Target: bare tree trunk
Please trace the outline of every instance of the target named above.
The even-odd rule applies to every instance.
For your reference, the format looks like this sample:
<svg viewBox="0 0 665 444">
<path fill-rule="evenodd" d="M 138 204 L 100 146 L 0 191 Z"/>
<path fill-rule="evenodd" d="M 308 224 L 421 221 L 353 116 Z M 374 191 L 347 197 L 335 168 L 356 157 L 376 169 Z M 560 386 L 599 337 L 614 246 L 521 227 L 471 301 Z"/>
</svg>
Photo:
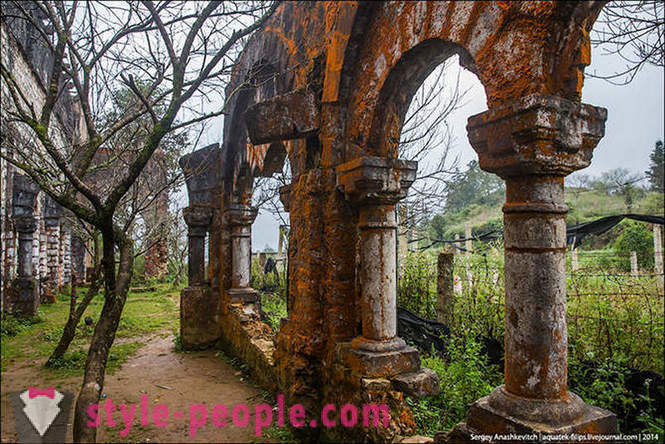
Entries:
<svg viewBox="0 0 665 444">
<path fill-rule="evenodd" d="M 75 279 L 72 279 L 72 294 L 71 298 L 69 316 L 58 344 L 47 361 L 45 366 L 49 367 L 53 366 L 59 359 L 63 357 L 74 338 L 76 331 L 76 327 L 92 299 L 98 294 L 101 284 L 101 265 L 99 261 L 99 256 L 100 244 L 98 236 L 94 236 L 94 267 L 90 286 L 85 297 L 76 308 Z"/>
<path fill-rule="evenodd" d="M 103 258 L 105 289 L 105 302 L 91 342 L 86 362 L 85 374 L 75 407 L 73 437 L 75 442 L 96 442 L 96 428 L 87 426 L 88 417 L 87 412 L 90 405 L 98 403 L 103 389 L 106 365 L 110 349 L 113 343 L 123 309 L 125 304 L 133 267 L 133 247 L 131 241 L 127 239 L 120 239 L 118 243 L 120 251 L 120 261 L 116 280 L 114 245 L 115 245 L 115 235 L 112 228 L 102 232 L 103 242 Z"/>
</svg>

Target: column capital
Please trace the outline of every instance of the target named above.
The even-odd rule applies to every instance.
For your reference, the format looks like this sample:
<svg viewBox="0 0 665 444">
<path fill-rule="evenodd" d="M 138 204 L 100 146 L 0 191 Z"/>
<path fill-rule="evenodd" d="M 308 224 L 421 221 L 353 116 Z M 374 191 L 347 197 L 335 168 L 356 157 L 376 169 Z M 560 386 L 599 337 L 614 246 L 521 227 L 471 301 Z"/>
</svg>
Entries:
<svg viewBox="0 0 665 444">
<path fill-rule="evenodd" d="M 236 204 L 232 204 L 224 212 L 225 219 L 228 224 L 232 226 L 251 226 L 255 219 L 258 213 L 258 209 L 249 205 Z"/>
<path fill-rule="evenodd" d="M 206 230 L 210 225 L 212 223 L 213 209 L 208 207 L 198 206 L 191 206 L 183 209 L 183 216 L 187 225 L 191 229 L 197 229 L 195 228 Z"/>
<path fill-rule="evenodd" d="M 607 109 L 572 101 L 556 96 L 533 94 L 510 103 L 473 116 L 468 119 L 467 129 L 470 142 L 479 157 L 479 163 L 482 169 L 496 174 L 504 178 L 529 175 L 548 175 L 565 176 L 590 164 L 593 150 L 604 135 Z"/>
<path fill-rule="evenodd" d="M 23 215 L 19 216 L 13 216 L 13 222 L 15 231 L 22 233 L 32 233 L 36 230 L 37 226 L 37 218 L 32 215 Z"/>
<path fill-rule="evenodd" d="M 405 197 L 410 186 L 416 178 L 417 162 L 405 160 L 381 157 L 360 157 L 340 165 L 336 168 L 338 188 L 345 193 L 347 199 L 358 204 L 383 205 L 393 205 Z"/>
</svg>

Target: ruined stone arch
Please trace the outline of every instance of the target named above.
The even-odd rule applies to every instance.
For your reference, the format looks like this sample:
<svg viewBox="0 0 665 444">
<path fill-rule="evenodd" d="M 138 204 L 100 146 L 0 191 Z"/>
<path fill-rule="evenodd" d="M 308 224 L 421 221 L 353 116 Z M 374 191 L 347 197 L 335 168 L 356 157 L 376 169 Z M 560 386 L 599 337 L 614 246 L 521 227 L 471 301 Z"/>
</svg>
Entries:
<svg viewBox="0 0 665 444">
<path fill-rule="evenodd" d="M 506 180 L 505 226 L 506 286 L 506 384 L 471 406 L 467 423 L 453 433 L 461 440 L 471 432 L 500 432 L 526 429 L 536 421 L 552 431 L 613 431 L 617 420 L 607 411 L 589 407 L 566 389 L 565 228 L 564 176 L 589 164 L 592 152 L 604 132 L 605 109 L 579 103 L 584 67 L 588 65 L 588 33 L 604 2 L 480 2 L 284 2 L 246 45 L 227 90 L 228 104 L 221 155 L 220 201 L 211 225 L 211 271 L 220 283 L 218 298 L 200 297 L 221 306 L 204 315 L 212 327 L 199 334 L 207 339 L 217 336 L 224 347 L 249 362 L 258 380 L 293 402 L 315 409 L 325 402 L 356 403 L 379 399 L 389 404 L 394 416 L 389 430 L 306 430 L 310 437 L 323 433 L 336 440 L 359 438 L 384 440 L 412 433 L 410 416 L 402 397 L 432 394 L 439 386 L 434 373 L 421 367 L 418 352 L 404 343 L 396 332 L 395 232 L 394 205 L 403 198 L 415 178 L 416 164 L 396 158 L 396 143 L 411 97 L 431 70 L 453 54 L 460 55 L 460 64 L 476 74 L 485 89 L 489 110 L 468 119 L 468 135 L 482 168 Z M 289 261 L 289 314 L 273 341 L 265 336 L 256 292 L 249 287 L 249 237 L 256 210 L 250 207 L 252 177 L 273 171 L 287 155 L 293 170 L 293 183 L 280 193 L 291 218 Z M 241 87 L 265 64 L 271 64 L 276 82 L 268 89 Z M 195 306 L 183 297 L 183 313 Z M 189 332 L 188 343 L 197 343 L 196 335 Z"/>
<path fill-rule="evenodd" d="M 408 100 L 398 100 L 408 106 L 414 85 L 416 89 L 433 68 L 454 53 L 460 54 L 460 64 L 476 74 L 485 89 L 489 109 L 531 94 L 551 94 L 579 101 L 583 78 L 583 69 L 589 63 L 588 32 L 605 2 L 498 2 L 416 2 L 378 3 L 366 8 L 356 20 L 362 29 L 354 29 L 355 34 L 347 43 L 340 84 L 351 84 L 355 87 L 340 89 L 338 100 L 347 104 L 348 118 L 346 124 L 347 160 L 359 155 L 387 155 L 391 150 L 381 146 L 386 140 L 378 140 L 387 133 L 385 128 L 378 129 L 391 111 L 385 108 L 387 96 L 400 92 Z"/>
</svg>

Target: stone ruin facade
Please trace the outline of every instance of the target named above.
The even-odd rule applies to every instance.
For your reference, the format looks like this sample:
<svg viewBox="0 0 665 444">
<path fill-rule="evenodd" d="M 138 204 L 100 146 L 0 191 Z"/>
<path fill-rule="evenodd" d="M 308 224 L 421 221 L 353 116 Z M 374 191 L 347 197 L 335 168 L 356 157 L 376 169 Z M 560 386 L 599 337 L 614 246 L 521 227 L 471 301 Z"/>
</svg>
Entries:
<svg viewBox="0 0 665 444">
<path fill-rule="evenodd" d="M 75 225 L 58 204 L 38 189 L 35 183 L 2 157 L 0 161 L 0 200 L 1 272 L 2 310 L 29 316 L 34 315 L 41 301 L 52 303 L 58 290 L 71 282 L 73 276 L 80 282 L 85 279 L 85 273 L 89 260 L 84 244 Z M 53 63 L 50 55 L 39 42 L 38 32 L 23 22 L 9 17 L 1 22 L 1 35 L 3 64 L 12 68 L 12 73 L 29 100 L 37 107 L 43 106 L 49 65 Z M 12 157 L 14 144 L 26 144 L 37 153 L 42 149 L 34 137 L 23 127 L 10 121 L 9 112 L 13 107 L 6 84 L 2 81 L 2 139 L 1 148 L 4 155 Z M 51 135 L 58 144 L 73 144 L 78 140 L 80 117 L 77 106 L 66 93 L 56 103 L 54 122 Z M 39 17 L 40 12 L 35 8 L 34 13 Z"/>
<path fill-rule="evenodd" d="M 92 265 L 91 244 L 85 232 L 75 218 L 44 193 L 25 175 L 4 158 L 0 158 L 0 280 L 2 311 L 15 312 L 30 316 L 35 313 L 41 301 L 54 302 L 57 291 L 75 279 L 81 284 L 90 273 Z M 0 23 L 3 64 L 9 67 L 21 90 L 36 109 L 40 109 L 45 101 L 48 76 L 53 60 L 38 30 L 24 20 L 19 19 L 13 5 L 3 3 L 3 17 Z M 66 90 L 56 102 L 51 134 L 56 146 L 69 146 L 82 142 L 85 132 L 79 105 Z M 11 121 L 12 100 L 7 85 L 1 81 L 1 126 L 2 138 L 0 146 L 4 155 L 12 157 L 17 144 L 36 154 L 44 153 L 43 148 L 28 129 Z M 150 246 L 146 253 L 146 277 L 161 277 L 165 275 L 168 261 L 167 241 L 163 230 L 153 230 L 156 237 L 147 241 Z M 168 206 L 168 197 L 161 196 L 151 205 L 150 214 L 164 214 Z M 37 20 L 44 19 L 42 11 L 34 5 L 26 2 L 23 7 L 29 9 Z M 156 158 L 147 168 L 158 169 L 161 163 Z M 163 177 L 158 171 L 151 171 L 152 177 Z"/>
<path fill-rule="evenodd" d="M 607 110 L 580 102 L 585 67 L 590 63 L 589 31 L 605 2 L 532 2 L 528 1 L 440 2 L 285 2 L 246 45 L 237 62 L 228 92 L 223 142 L 182 158 L 191 203 L 184 216 L 189 227 L 190 281 L 181 298 L 181 333 L 184 347 L 201 348 L 216 342 L 245 361 L 266 387 L 314 410 L 327 403 L 387 402 L 391 409 L 390 428 L 325 429 L 305 427 L 298 432 L 314 437 L 391 440 L 414 433 L 413 419 L 404 398 L 432 395 L 439 389 L 435 373 L 421 366 L 418 353 L 396 335 L 396 205 L 406 194 L 419 166 L 395 157 L 404 117 L 414 93 L 432 70 L 455 53 L 464 67 L 477 75 L 486 91 L 488 111 L 468 118 L 468 135 L 482 168 L 503 178 L 507 187 L 504 210 L 506 314 L 505 351 L 505 384 L 470 406 L 467 420 L 441 440 L 468 442 L 471 433 L 546 432 L 614 432 L 618 424 L 613 413 L 587 405 L 567 388 L 567 341 L 565 279 L 565 227 L 564 176 L 590 165 L 593 150 L 603 136 Z M 260 301 L 249 283 L 251 226 L 257 211 L 251 205 L 253 178 L 279 172 L 287 156 L 292 167 L 293 181 L 280 192 L 291 221 L 288 255 L 288 312 L 273 342 L 261 318 Z M 209 236 L 209 264 L 204 264 L 204 236 Z"/>
</svg>

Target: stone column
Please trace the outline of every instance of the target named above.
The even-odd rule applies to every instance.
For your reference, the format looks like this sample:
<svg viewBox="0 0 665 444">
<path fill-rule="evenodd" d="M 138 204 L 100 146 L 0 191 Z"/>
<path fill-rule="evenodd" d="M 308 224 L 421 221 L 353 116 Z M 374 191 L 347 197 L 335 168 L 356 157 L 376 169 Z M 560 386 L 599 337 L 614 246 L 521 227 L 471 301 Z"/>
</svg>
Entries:
<svg viewBox="0 0 665 444">
<path fill-rule="evenodd" d="M 184 209 L 183 214 L 185 221 L 188 226 L 188 286 L 181 291 L 180 324 L 181 341 L 183 349 L 188 350 L 206 348 L 219 338 L 220 330 L 218 314 L 219 304 L 219 294 L 212 292 L 209 283 L 205 279 L 205 238 L 211 224 L 213 215 L 213 209 L 208 207 L 195 205 Z"/>
<path fill-rule="evenodd" d="M 72 273 L 71 266 L 72 263 L 71 258 L 71 228 L 68 221 L 65 223 L 61 223 L 60 230 L 60 250 L 59 254 L 60 260 L 60 269 L 61 281 L 62 285 L 70 283 Z"/>
<path fill-rule="evenodd" d="M 71 235 L 71 259 L 70 259 L 72 274 L 72 280 L 75 280 L 74 284 L 80 285 L 84 283 L 86 274 L 85 269 L 85 256 L 86 252 L 84 239 L 78 234 Z"/>
<path fill-rule="evenodd" d="M 395 204 L 406 196 L 408 188 L 415 179 L 417 164 L 413 162 L 379 157 L 362 157 L 337 167 L 337 185 L 357 208 L 359 213 L 358 224 L 360 243 L 360 279 L 362 335 L 352 341 L 349 348 L 343 351 L 343 359 L 346 364 L 367 376 L 389 376 L 418 370 L 420 365 L 417 351 L 405 344 L 404 340 L 397 336 L 396 307 L 396 233 Z"/>
<path fill-rule="evenodd" d="M 204 207 L 195 207 L 184 208 L 183 213 L 185 221 L 188 226 L 188 286 L 193 287 L 202 285 L 205 281 L 205 238 L 212 220 L 212 209 Z"/>
<path fill-rule="evenodd" d="M 28 177 L 15 172 L 13 177 L 12 204 L 12 217 L 14 229 L 18 234 L 17 262 L 18 262 L 17 276 L 13 281 L 8 291 L 10 310 L 26 317 L 33 316 L 39 306 L 39 286 L 35 274 L 33 255 L 33 238 L 37 227 L 38 221 L 34 214 L 36 199 L 39 189 Z"/>
<path fill-rule="evenodd" d="M 190 207 L 183 210 L 183 215 L 189 229 L 188 236 L 188 270 L 189 284 L 181 292 L 180 321 L 180 331 L 183 349 L 196 349 L 205 348 L 215 343 L 221 335 L 220 317 L 221 305 L 221 298 L 219 290 L 220 261 L 229 261 L 226 257 L 218 258 L 220 237 L 218 208 L 220 207 L 220 174 L 223 169 L 220 156 L 221 152 L 217 143 L 183 156 L 179 160 L 186 182 Z M 205 274 L 205 239 L 208 232 L 210 249 L 208 281 Z"/>
<path fill-rule="evenodd" d="M 497 388 L 488 396 L 477 401 L 469 410 L 466 428 L 483 433 L 520 433 L 611 432 L 616 431 L 616 418 L 611 412 L 586 405 L 579 397 L 567 389 L 567 347 L 565 255 L 566 251 L 566 229 L 565 216 L 568 210 L 564 198 L 564 176 L 589 165 L 593 150 L 604 133 L 606 110 L 552 96 L 532 95 L 505 106 L 471 117 L 468 124 L 469 140 L 479 156 L 481 168 L 499 175 L 506 181 L 506 202 L 504 206 L 505 278 L 505 385 Z"/>
<path fill-rule="evenodd" d="M 12 282 L 13 310 L 19 312 L 24 316 L 33 316 L 39 306 L 39 289 L 38 282 L 34 274 L 33 237 L 37 227 L 37 219 L 31 215 L 23 215 L 13 217 L 14 229 L 18 233 L 17 268 L 17 278 Z"/>
<path fill-rule="evenodd" d="M 62 211 L 61 207 L 48 196 L 45 198 L 44 219 L 44 223 L 46 235 L 46 263 L 47 269 L 45 291 L 45 300 L 51 302 L 55 302 L 55 296 L 60 285 L 58 272 L 59 260 L 58 248 L 59 244 L 60 229 L 60 219 Z"/>
<path fill-rule="evenodd" d="M 225 212 L 226 222 L 231 228 L 232 260 L 232 272 L 231 276 L 232 286 L 229 290 L 229 294 L 231 302 L 255 302 L 258 298 L 258 292 L 250 287 L 251 271 L 251 226 L 257 215 L 257 209 L 248 205 L 232 204 Z"/>
<path fill-rule="evenodd" d="M 654 272 L 657 274 L 663 274 L 663 261 L 662 238 L 662 226 L 657 224 L 653 224 L 654 248 Z"/>
</svg>

